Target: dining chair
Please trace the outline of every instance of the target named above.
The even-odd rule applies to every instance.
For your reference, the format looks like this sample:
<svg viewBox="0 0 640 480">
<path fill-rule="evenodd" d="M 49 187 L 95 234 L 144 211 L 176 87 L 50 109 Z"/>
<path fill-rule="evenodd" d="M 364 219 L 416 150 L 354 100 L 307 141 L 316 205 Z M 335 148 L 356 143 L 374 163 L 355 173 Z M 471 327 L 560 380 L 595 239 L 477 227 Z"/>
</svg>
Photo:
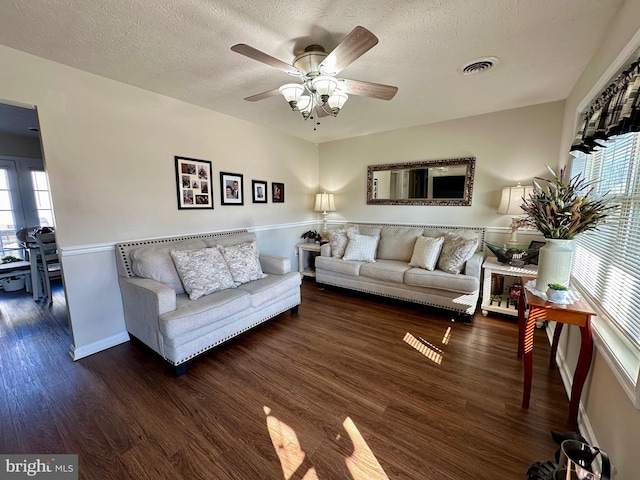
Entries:
<svg viewBox="0 0 640 480">
<path fill-rule="evenodd" d="M 53 299 L 51 291 L 51 280 L 62 278 L 61 266 L 59 260 L 55 233 L 37 233 L 36 238 L 38 242 L 40 255 L 40 261 L 38 264 L 39 273 L 41 277 L 45 292 L 44 292 L 49 304 L 53 304 Z"/>
</svg>

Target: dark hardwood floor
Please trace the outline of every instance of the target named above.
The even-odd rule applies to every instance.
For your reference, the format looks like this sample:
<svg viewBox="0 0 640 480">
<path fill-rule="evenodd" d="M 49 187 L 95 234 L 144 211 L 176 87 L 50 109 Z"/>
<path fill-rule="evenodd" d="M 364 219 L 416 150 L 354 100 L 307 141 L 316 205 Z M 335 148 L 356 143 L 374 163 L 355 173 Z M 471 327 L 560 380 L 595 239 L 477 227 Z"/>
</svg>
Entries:
<svg viewBox="0 0 640 480">
<path fill-rule="evenodd" d="M 79 454 L 79 479 L 191 479 L 288 480 L 467 479 L 506 480 L 521 479 L 532 462 L 552 459 L 556 448 L 549 431 L 567 429 L 568 402 L 557 370 L 548 369 L 549 346 L 543 331 L 537 330 L 531 408 L 521 409 L 523 365 L 516 357 L 517 325 L 513 319 L 475 316 L 472 326 L 452 322 L 445 313 L 334 289 L 319 290 L 311 279 L 304 279 L 299 314 L 286 313 L 193 360 L 184 376 L 175 378 L 169 365 L 139 343 L 129 342 L 74 362 L 67 356 L 71 338 L 59 285 L 53 307 L 34 302 L 28 296 L 0 292 L 0 453 Z"/>
</svg>

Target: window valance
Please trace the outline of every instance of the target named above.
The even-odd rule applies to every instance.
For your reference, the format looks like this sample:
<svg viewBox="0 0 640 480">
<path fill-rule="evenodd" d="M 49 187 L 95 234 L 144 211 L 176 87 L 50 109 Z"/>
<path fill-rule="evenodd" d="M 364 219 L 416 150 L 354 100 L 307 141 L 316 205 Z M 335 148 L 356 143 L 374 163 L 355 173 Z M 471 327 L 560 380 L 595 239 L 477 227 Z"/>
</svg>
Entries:
<svg viewBox="0 0 640 480">
<path fill-rule="evenodd" d="M 640 131 L 640 58 L 634 62 L 610 84 L 604 92 L 596 98 L 586 110 L 570 151 L 580 151 L 586 153 L 591 153 L 598 147 L 605 147 L 601 142 L 613 136 Z"/>
</svg>

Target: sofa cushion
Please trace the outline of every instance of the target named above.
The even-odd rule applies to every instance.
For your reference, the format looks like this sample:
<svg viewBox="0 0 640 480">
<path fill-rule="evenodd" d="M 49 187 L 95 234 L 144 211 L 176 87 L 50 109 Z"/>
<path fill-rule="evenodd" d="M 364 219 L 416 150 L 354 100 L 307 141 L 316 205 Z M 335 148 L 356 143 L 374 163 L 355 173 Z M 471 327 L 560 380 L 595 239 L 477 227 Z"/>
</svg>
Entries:
<svg viewBox="0 0 640 480">
<path fill-rule="evenodd" d="M 226 246 L 218 245 L 217 247 L 221 252 L 235 282 L 242 284 L 266 277 L 262 270 L 259 260 L 259 254 L 256 240 L 239 244 Z"/>
<path fill-rule="evenodd" d="M 478 238 L 467 239 L 449 232 L 444 234 L 444 240 L 437 264 L 438 268 L 446 272 L 455 274 L 460 273 L 464 264 L 474 253 L 478 245 Z"/>
<path fill-rule="evenodd" d="M 411 259 L 415 243 L 417 238 L 421 237 L 424 229 L 419 228 L 401 227 L 383 227 L 381 230 L 377 254 L 377 259 L 397 260 L 407 262 Z"/>
<path fill-rule="evenodd" d="M 432 288 L 451 291 L 466 294 L 472 294 L 477 292 L 479 288 L 479 279 L 468 275 L 457 275 L 444 272 L 440 270 L 429 271 L 421 268 L 411 268 L 404 273 L 404 283 L 409 286 Z"/>
<path fill-rule="evenodd" d="M 377 246 L 378 246 L 379 237 L 375 236 L 375 237 L 357 234 L 349 232 L 347 235 L 349 239 L 343 258 L 343 260 L 350 260 L 370 262 L 375 262 Z"/>
<path fill-rule="evenodd" d="M 371 278 L 383 281 L 392 282 L 402 284 L 404 281 L 404 273 L 411 268 L 409 266 L 406 262 L 394 260 L 386 260 L 380 259 L 375 263 L 366 263 L 361 266 L 360 271 L 360 276 Z"/>
<path fill-rule="evenodd" d="M 170 253 L 171 250 L 206 248 L 204 241 L 197 239 L 192 240 L 176 241 L 155 245 L 142 246 L 131 251 L 129 256 L 131 261 L 131 270 L 136 276 L 154 280 L 169 286 L 173 288 L 177 294 L 181 294 L 185 292 L 181 281 Z"/>
<path fill-rule="evenodd" d="M 205 248 L 194 250 L 171 250 L 170 254 L 174 262 L 185 291 L 191 300 L 195 300 L 201 297 L 223 289 L 232 288 L 236 286 L 228 267 L 220 251 L 216 248 Z"/>
<path fill-rule="evenodd" d="M 414 249 L 409 264 L 410 266 L 422 268 L 428 270 L 434 270 L 441 251 L 444 239 L 443 237 L 425 237 L 421 236 L 416 240 Z"/>
<path fill-rule="evenodd" d="M 478 243 L 477 244 L 476 251 L 480 251 L 482 247 L 482 242 L 483 238 L 482 233 L 474 230 L 468 230 L 463 228 L 451 230 L 447 230 L 445 226 L 441 228 L 425 228 L 423 236 L 432 237 L 439 237 L 443 236 L 447 233 L 451 233 L 465 239 L 476 239 Z"/>
<path fill-rule="evenodd" d="M 316 269 L 320 269 L 335 273 L 358 276 L 361 266 L 366 262 L 352 261 L 346 261 L 341 258 L 337 258 L 321 256 L 317 256 L 315 259 L 315 265 Z"/>
<path fill-rule="evenodd" d="M 347 236 L 348 232 L 354 233 L 358 233 L 357 227 L 353 225 L 348 225 L 343 228 L 329 230 L 328 235 L 331 248 L 331 256 L 335 258 L 342 258 L 349 240 Z"/>
<path fill-rule="evenodd" d="M 291 272 L 284 275 L 269 275 L 264 278 L 244 284 L 237 288 L 248 292 L 251 296 L 251 306 L 258 307 L 275 299 L 299 287 L 301 283 L 301 275 L 297 272 Z"/>
<path fill-rule="evenodd" d="M 250 308 L 251 302 L 250 293 L 237 288 L 219 291 L 192 301 L 184 294 L 176 296 L 176 310 L 160 315 L 158 320 L 160 333 L 169 338 L 173 338 L 190 331 L 219 322 L 223 322 L 227 318 L 242 310 Z"/>
</svg>

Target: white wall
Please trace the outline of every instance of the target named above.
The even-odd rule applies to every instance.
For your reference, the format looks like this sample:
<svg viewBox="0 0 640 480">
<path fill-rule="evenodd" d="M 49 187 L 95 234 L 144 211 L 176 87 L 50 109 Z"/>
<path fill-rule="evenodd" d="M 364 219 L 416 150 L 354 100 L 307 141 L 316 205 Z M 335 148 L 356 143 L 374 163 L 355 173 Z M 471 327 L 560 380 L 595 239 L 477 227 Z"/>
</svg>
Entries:
<svg viewBox="0 0 640 480">
<path fill-rule="evenodd" d="M 293 258 L 293 245 L 299 241 L 300 223 L 316 221 L 318 216 L 312 212 L 313 195 L 318 191 L 318 154 L 316 145 L 201 108 L 0 46 L 0 62 L 3 66 L 3 80 L 0 84 L 0 99 L 36 106 L 38 110 L 45 165 L 49 177 L 65 278 L 65 285 L 74 339 L 74 354 L 77 358 L 126 339 L 120 296 L 115 271 L 113 244 L 118 241 L 240 228 L 283 228 L 271 243 L 267 237 L 260 248 L 271 253 L 285 252 Z M 213 164 L 215 210 L 177 210 L 174 155 L 210 160 Z M 245 206 L 220 206 L 219 193 L 219 171 L 244 174 Z M 251 179 L 285 182 L 285 204 L 251 204 Z"/>
<path fill-rule="evenodd" d="M 637 478 L 640 471 L 640 457 L 637 453 L 637 440 L 640 434 L 640 410 L 635 409 L 600 351 L 596 350 L 589 379 L 582 396 L 582 402 L 594 436 L 602 449 L 608 452 L 618 471 L 616 478 L 623 479 Z M 640 46 L 640 0 L 627 0 L 611 26 L 608 33 L 567 99 L 561 144 L 561 159 L 568 158 L 568 151 L 575 134 L 578 107 L 582 102 L 591 100 L 592 91 L 601 77 L 608 77 L 616 73 L 608 71 L 618 57 L 623 58 L 630 54 Z M 570 369 L 575 365 L 580 345 L 580 334 L 576 328 L 564 328 L 558 353 L 567 358 Z"/>
<path fill-rule="evenodd" d="M 518 181 L 530 184 L 533 177 L 546 174 L 545 164 L 557 164 L 564 102 L 555 102 L 546 104 L 444 122 L 348 139 L 320 145 L 320 187 L 336 194 L 337 212 L 329 214 L 329 221 L 378 221 L 410 223 L 448 224 L 505 227 L 511 223 L 511 217 L 497 214 L 501 190 L 504 186 L 515 186 Z M 476 157 L 475 179 L 471 207 L 432 206 L 383 206 L 366 204 L 366 177 L 368 165 L 465 157 Z"/>
</svg>

